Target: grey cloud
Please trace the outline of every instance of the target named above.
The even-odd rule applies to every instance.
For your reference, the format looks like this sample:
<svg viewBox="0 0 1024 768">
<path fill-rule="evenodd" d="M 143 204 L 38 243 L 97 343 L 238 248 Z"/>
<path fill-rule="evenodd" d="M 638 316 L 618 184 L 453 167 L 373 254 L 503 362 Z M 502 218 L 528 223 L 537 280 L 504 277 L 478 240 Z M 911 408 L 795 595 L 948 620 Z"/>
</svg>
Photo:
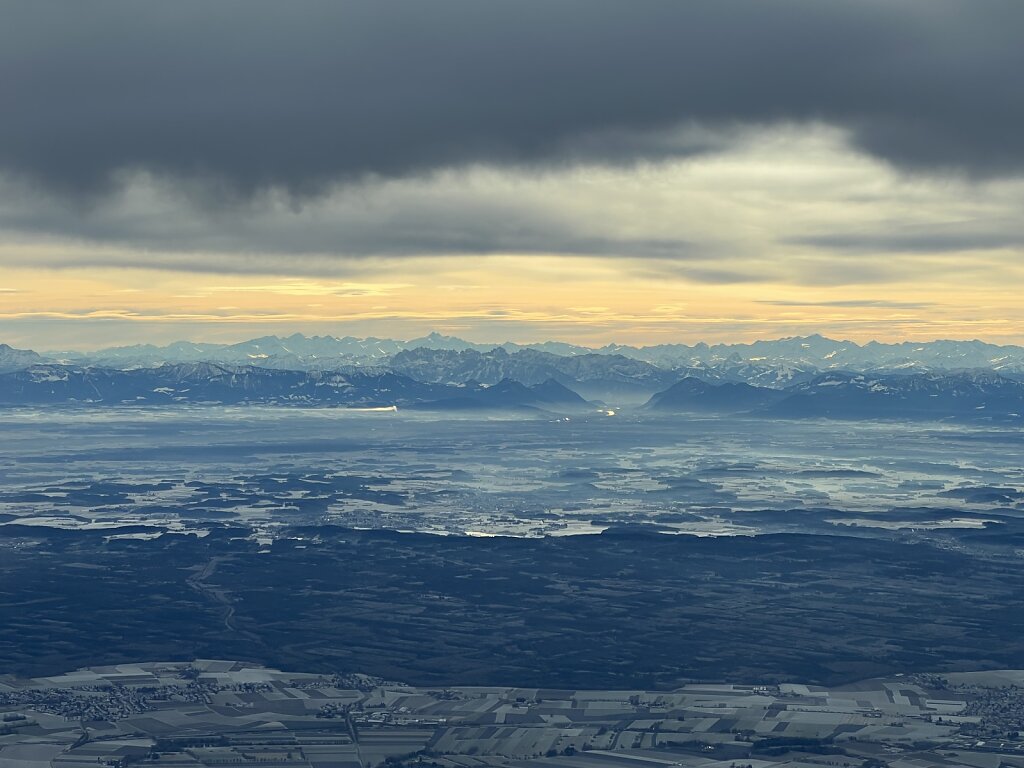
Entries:
<svg viewBox="0 0 1024 768">
<path fill-rule="evenodd" d="M 53 201 L 46 205 L 21 195 L 22 185 L 0 181 L 0 228 L 27 242 L 51 239 L 99 244 L 87 254 L 73 255 L 68 248 L 55 247 L 44 253 L 32 251 L 28 256 L 36 266 L 66 267 L 135 265 L 203 272 L 281 272 L 281 254 L 289 253 L 289 270 L 298 274 L 324 274 L 359 271 L 368 267 L 360 262 L 377 258 L 514 254 L 644 258 L 669 261 L 711 258 L 713 247 L 679 238 L 622 236 L 588 225 L 532 197 L 525 191 L 519 194 L 461 190 L 458 179 L 437 180 L 424 186 L 415 183 L 379 184 L 335 191 L 333 195 L 309 203 L 297 212 L 278 196 L 260 196 L 246 203 L 208 213 L 194 210 L 165 184 L 154 185 L 144 178 L 84 210 Z M 144 260 L 124 249 L 148 250 Z"/>
<path fill-rule="evenodd" d="M 769 282 L 775 275 L 762 269 L 755 269 L 749 268 L 742 271 L 735 269 L 730 269 L 698 264 L 685 265 L 667 261 L 659 264 L 648 263 L 634 271 L 642 276 L 658 279 L 667 277 L 676 278 L 682 278 L 695 282 L 713 285 L 720 285 Z"/>
<path fill-rule="evenodd" d="M 928 231 L 904 232 L 870 232 L 815 235 L 789 239 L 790 244 L 807 246 L 830 251 L 864 253 L 883 253 L 926 254 L 1017 249 L 1024 247 L 1024 232 L 1016 231 L 1001 232 L 995 231 L 956 231 L 941 227 L 936 227 Z M 996 227 L 1000 222 L 990 222 Z"/>
<path fill-rule="evenodd" d="M 101 0 L 89 3 L 6 2 L 0 12 L 0 169 L 85 199 L 115 183 L 121 171 L 134 170 L 216 184 L 219 198 L 276 186 L 298 196 L 319 194 L 336 182 L 373 176 L 404 176 L 474 163 L 516 164 L 539 168 L 574 162 L 622 163 L 707 152 L 722 147 L 738 129 L 784 122 L 819 121 L 847 128 L 854 144 L 899 167 L 1010 176 L 1024 171 L 1024 46 L 1020 45 L 1024 6 L 1019 0 L 719 0 L 495 0 L 360 0 L 119 2 Z M 698 133 L 676 133 L 677 125 L 701 126 Z"/>
<path fill-rule="evenodd" d="M 920 271 L 903 259 L 876 259 L 862 258 L 838 259 L 827 256 L 820 258 L 804 258 L 788 257 L 785 265 L 788 269 L 788 279 L 796 284 L 827 287 L 861 285 L 878 285 L 920 276 Z"/>
</svg>

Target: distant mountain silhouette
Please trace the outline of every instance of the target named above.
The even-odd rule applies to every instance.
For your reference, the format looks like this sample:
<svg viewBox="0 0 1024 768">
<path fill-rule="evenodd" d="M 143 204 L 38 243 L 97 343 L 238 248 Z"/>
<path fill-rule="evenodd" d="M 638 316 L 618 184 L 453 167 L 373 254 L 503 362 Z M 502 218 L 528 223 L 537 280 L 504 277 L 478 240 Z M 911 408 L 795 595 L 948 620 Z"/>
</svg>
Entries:
<svg viewBox="0 0 1024 768">
<path fill-rule="evenodd" d="M 0 344 L 0 373 L 20 370 L 31 366 L 45 362 L 45 358 L 33 351 L 29 350 L 16 349 L 6 344 Z"/>
<path fill-rule="evenodd" d="M 474 384 L 463 388 L 451 387 L 452 396 L 448 396 L 432 401 L 421 403 L 413 407 L 426 410 L 475 410 L 521 408 L 550 409 L 556 411 L 590 409 L 591 407 L 582 397 L 552 379 L 531 387 L 509 379 L 505 379 L 491 386 Z"/>
<path fill-rule="evenodd" d="M 633 398 L 643 399 L 671 384 L 678 378 L 678 374 L 644 362 L 623 356 L 592 353 L 569 356 L 563 356 L 532 349 L 522 349 L 511 352 L 500 347 L 484 352 L 473 350 L 446 350 L 422 348 L 400 352 L 391 359 L 389 366 L 394 370 L 420 380 L 435 383 L 465 383 L 469 382 L 496 383 L 507 378 L 529 385 L 539 384 L 550 380 L 558 382 L 590 399 Z"/>
<path fill-rule="evenodd" d="M 786 368 L 802 371 L 851 370 L 856 371 L 916 372 L 978 368 L 1024 373 L 1024 347 L 995 345 L 977 340 L 883 343 L 873 341 L 863 345 L 848 341 L 838 341 L 814 334 L 809 336 L 731 344 L 695 345 L 668 344 L 636 348 L 615 346 L 608 349 L 667 368 L 706 366 L 717 368 L 751 365 L 757 368 Z"/>
<path fill-rule="evenodd" d="M 250 403 L 320 406 L 410 406 L 430 403 L 437 407 L 503 408 L 520 407 L 575 409 L 590 407 L 580 396 L 552 380 L 531 388 L 507 379 L 492 387 L 481 385 L 441 385 L 421 382 L 394 372 L 376 369 L 352 369 L 345 371 L 286 371 L 250 366 L 228 366 L 203 362 L 169 364 L 158 367 L 126 370 L 43 363 L 0 375 L 0 405 L 80 404 L 95 405 L 235 404 Z"/>
<path fill-rule="evenodd" d="M 811 381 L 786 390 L 787 397 L 768 410 L 773 415 L 802 417 L 815 416 L 839 418 L 918 418 L 969 417 L 973 419 L 1008 416 L 1017 417 L 1024 415 L 1024 383 L 987 370 L 974 370 L 947 374 L 927 373 L 901 375 L 876 375 L 839 372 L 825 374 Z"/>
<path fill-rule="evenodd" d="M 686 377 L 662 392 L 655 394 L 648 402 L 645 407 L 650 410 L 681 412 L 708 412 L 731 413 L 750 411 L 765 408 L 786 397 L 785 391 L 729 382 L 714 384 L 692 377 Z"/>
<path fill-rule="evenodd" d="M 644 408 L 657 411 L 698 412 L 750 412 L 768 416 L 790 418 L 818 417 L 844 419 L 889 418 L 915 419 L 955 418 L 976 420 L 1024 417 L 1024 383 L 989 370 L 973 370 L 944 374 L 937 373 L 872 375 L 849 372 L 835 372 L 823 374 L 810 381 L 778 390 L 733 383 L 713 384 L 689 377 L 651 398 Z"/>
</svg>

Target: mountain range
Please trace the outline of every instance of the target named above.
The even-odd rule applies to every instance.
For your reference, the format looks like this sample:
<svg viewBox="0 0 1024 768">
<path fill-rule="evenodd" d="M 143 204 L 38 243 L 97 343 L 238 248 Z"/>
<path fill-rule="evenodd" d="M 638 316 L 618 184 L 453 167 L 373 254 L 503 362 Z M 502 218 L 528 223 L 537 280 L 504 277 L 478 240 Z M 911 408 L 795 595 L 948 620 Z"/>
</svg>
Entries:
<svg viewBox="0 0 1024 768">
<path fill-rule="evenodd" d="M 333 371 L 300 371 L 201 363 L 179 363 L 150 368 L 119 369 L 60 364 L 36 364 L 20 370 L 0 373 L 0 406 L 65 404 L 91 406 L 117 405 L 254 404 L 291 405 L 314 407 L 397 407 L 424 410 L 498 410 L 521 409 L 558 413 L 593 411 L 599 407 L 553 377 L 528 384 L 505 377 L 493 383 L 424 381 L 388 369 L 367 367 Z M 1024 383 L 993 371 L 973 370 L 953 373 L 872 374 L 826 372 L 809 381 L 779 389 L 734 382 L 710 382 L 689 375 L 651 396 L 642 409 L 655 413 L 751 414 L 769 417 L 859 419 L 876 418 L 1024 421 Z"/>
<path fill-rule="evenodd" d="M 552 380 L 559 382 L 587 398 L 607 400 L 642 399 L 669 386 L 680 378 L 677 372 L 660 368 L 649 363 L 616 354 L 589 353 L 570 356 L 562 356 L 531 348 L 519 349 L 511 352 L 501 346 L 483 352 L 471 349 L 458 350 L 421 347 L 400 352 L 390 359 L 388 366 L 393 370 L 425 382 L 465 384 L 470 382 L 495 383 L 503 379 L 512 379 L 530 385 Z"/>
<path fill-rule="evenodd" d="M 141 345 L 86 352 L 37 353 L 0 344 L 0 404 L 56 403 L 265 403 L 346 406 L 396 406 L 422 408 L 535 408 L 558 411 L 588 408 L 587 401 L 644 407 L 650 411 L 684 411 L 857 418 L 881 416 L 1011 418 L 1024 411 L 1024 348 L 969 341 L 858 345 L 816 335 L 747 344 L 635 347 L 612 345 L 596 349 L 561 343 L 482 345 L 435 333 L 413 340 L 320 336 L 264 337 L 229 345 L 183 342 L 163 346 Z"/>
<path fill-rule="evenodd" d="M 956 373 L 925 373 L 874 375 L 845 372 L 831 372 L 781 390 L 734 383 L 713 384 L 693 378 L 686 378 L 651 398 L 643 408 L 658 412 L 719 413 L 749 413 L 772 417 L 795 418 L 878 419 L 939 419 L 1024 421 L 1024 383 L 995 372 L 975 369 Z"/>
<path fill-rule="evenodd" d="M 390 371 L 378 369 L 354 369 L 334 372 L 277 370 L 252 366 L 228 367 L 212 363 L 176 363 L 153 368 L 118 369 L 58 364 L 40 364 L 0 374 L 0 405 L 82 404 L 87 405 L 252 404 L 365 407 L 412 406 L 431 409 L 461 409 L 554 408 L 560 411 L 590 408 L 584 399 L 556 382 L 547 380 L 532 387 L 506 379 L 492 386 L 479 384 L 451 385 L 424 383 Z"/>
<path fill-rule="evenodd" d="M 143 345 L 107 348 L 89 352 L 73 351 L 48 352 L 42 355 L 50 361 L 76 363 L 108 367 L 155 367 L 164 363 L 187 362 L 213 362 L 287 369 L 328 369 L 344 365 L 383 365 L 403 351 L 429 350 L 488 353 L 500 348 L 509 354 L 530 350 L 564 358 L 599 355 L 637 360 L 665 370 L 702 369 L 729 370 L 748 378 L 774 373 L 785 386 L 809 372 L 833 370 L 895 370 L 916 371 L 979 368 L 1024 373 L 1024 347 L 969 340 L 859 344 L 816 335 L 731 344 L 666 344 L 650 346 L 609 345 L 592 348 L 560 342 L 481 344 L 435 333 L 409 341 L 375 338 L 294 335 L 286 337 L 268 336 L 232 344 L 177 342 L 165 346 Z M 0 361 L 5 350 L 11 349 L 0 345 Z"/>
</svg>

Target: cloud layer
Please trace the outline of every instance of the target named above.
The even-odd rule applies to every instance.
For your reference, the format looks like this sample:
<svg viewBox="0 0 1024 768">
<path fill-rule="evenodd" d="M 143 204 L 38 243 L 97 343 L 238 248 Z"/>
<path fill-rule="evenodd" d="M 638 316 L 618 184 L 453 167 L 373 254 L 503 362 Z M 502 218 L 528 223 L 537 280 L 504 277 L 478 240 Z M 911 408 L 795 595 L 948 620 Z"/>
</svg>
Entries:
<svg viewBox="0 0 1024 768">
<path fill-rule="evenodd" d="M 749 136 L 726 152 L 687 160 L 630 167 L 581 166 L 538 174 L 509 168 L 477 167 L 406 179 L 378 180 L 339 186 L 297 207 L 286 193 L 266 192 L 231 206 L 203 210 L 177 185 L 147 174 L 131 176 L 118 190 L 84 207 L 26 194 L 23 184 L 0 181 L 0 230 L 7 230 L 6 244 L 0 239 L 0 264 L 61 268 L 137 267 L 211 273 L 345 276 L 375 280 L 397 259 L 406 271 L 441 271 L 457 260 L 484 262 L 483 257 L 520 256 L 563 259 L 567 269 L 580 269 L 584 259 L 599 259 L 623 276 L 671 277 L 695 284 L 871 285 L 941 279 L 1005 285 L 1007 267 L 1019 262 L 1024 245 L 1024 180 L 981 183 L 959 180 L 910 179 L 881 163 L 850 151 L 836 130 L 793 126 Z"/>
<path fill-rule="evenodd" d="M 99 0 L 89 3 L 0 3 L 0 329 L 25 340 L 111 336 L 140 340 L 200 327 L 192 336 L 295 330 L 406 336 L 437 328 L 473 336 L 647 342 L 818 331 L 872 338 L 976 335 L 1024 341 L 1018 288 L 1024 281 L 1024 56 L 1024 4 L 1017 0 L 568 0 L 236 0 L 139 3 Z"/>
<path fill-rule="evenodd" d="M 240 0 L 133 3 L 102 1 L 90 3 L 7 3 L 0 23 L 0 83 L 5 115 L 0 124 L 0 170 L 28 177 L 45 188 L 85 196 L 108 188 L 125 170 L 206 182 L 215 200 L 276 186 L 296 195 L 319 194 L 339 181 L 375 176 L 398 177 L 478 163 L 540 167 L 579 162 L 621 163 L 686 156 L 727 147 L 738 128 L 795 122 L 823 122 L 845 129 L 856 146 L 901 168 L 992 177 L 1024 172 L 1024 92 L 1017 79 L 1024 70 L 1024 5 L 1017 0 L 690 0 L 580 0 L 492 2 L 473 0 L 306 0 L 296 3 Z"/>
</svg>

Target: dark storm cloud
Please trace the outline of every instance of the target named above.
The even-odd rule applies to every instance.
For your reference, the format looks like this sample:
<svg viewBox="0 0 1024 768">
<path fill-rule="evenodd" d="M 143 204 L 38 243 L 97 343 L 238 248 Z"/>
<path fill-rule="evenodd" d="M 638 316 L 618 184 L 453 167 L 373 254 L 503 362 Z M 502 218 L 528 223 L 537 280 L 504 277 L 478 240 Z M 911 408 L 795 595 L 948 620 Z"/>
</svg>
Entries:
<svg viewBox="0 0 1024 768">
<path fill-rule="evenodd" d="M 335 182 L 371 175 L 400 176 L 477 162 L 537 166 L 585 161 L 617 163 L 693 154 L 719 148 L 737 128 L 782 122 L 820 121 L 847 128 L 856 145 L 900 167 L 996 176 L 1024 171 L 1023 4 L 1017 0 L 537 0 L 390 0 L 267 2 L 260 0 L 41 3 L 8 1 L 0 12 L 0 168 L 58 190 L 87 193 L 102 189 L 122 170 L 146 170 L 179 178 L 202 178 L 220 185 L 218 197 L 277 185 L 297 194 L 316 193 Z M 699 125 L 719 133 L 674 133 L 679 124 Z"/>
</svg>

